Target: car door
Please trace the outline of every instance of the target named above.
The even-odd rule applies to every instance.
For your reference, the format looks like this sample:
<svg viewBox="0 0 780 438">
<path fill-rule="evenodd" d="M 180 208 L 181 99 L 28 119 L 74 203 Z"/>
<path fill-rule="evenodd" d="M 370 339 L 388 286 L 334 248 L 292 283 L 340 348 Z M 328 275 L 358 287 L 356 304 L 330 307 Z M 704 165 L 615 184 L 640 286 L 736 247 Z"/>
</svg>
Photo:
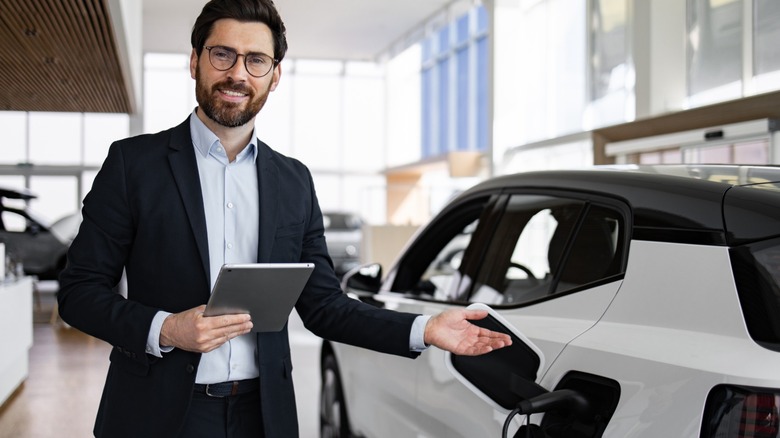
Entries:
<svg viewBox="0 0 780 438">
<path fill-rule="evenodd" d="M 483 236 L 499 200 L 498 194 L 485 193 L 458 205 L 452 215 L 446 214 L 432 221 L 404 253 L 403 260 L 397 265 L 405 268 L 391 271 L 378 294 L 362 298 L 377 305 L 398 311 L 421 313 L 428 302 L 449 302 L 451 295 L 456 294 L 460 284 L 468 281 L 477 266 L 468 266 L 462 261 L 475 259 L 465 255 L 485 245 Z M 418 380 L 417 375 L 426 355 L 415 360 L 399 357 L 384 355 L 348 345 L 335 344 L 351 427 L 356 434 L 374 438 L 406 436 L 416 436 L 427 427 L 430 417 L 417 409 Z M 362 295 L 359 288 L 348 288 L 347 292 Z"/>
<path fill-rule="evenodd" d="M 567 344 L 591 327 L 601 316 L 618 290 L 624 269 L 627 239 L 627 209 L 618 202 L 570 193 L 538 192 L 505 194 L 474 225 L 468 203 L 450 208 L 438 222 L 452 222 L 450 229 L 473 229 L 472 238 L 462 252 L 456 251 L 464 233 L 446 233 L 438 236 L 436 228 L 427 229 L 436 236 L 421 235 L 398 266 L 393 278 L 392 289 L 398 299 L 393 305 L 400 309 L 433 315 L 449 307 L 481 303 L 492 306 L 511 325 L 537 346 L 542 354 L 537 382 Z M 501 405 L 454 372 L 447 353 L 437 349 L 428 349 L 416 361 L 417 410 L 416 437 L 453 436 L 500 436 L 503 422 L 511 407 Z M 412 253 L 418 248 L 426 248 L 427 256 L 421 257 Z M 511 385 L 500 380 L 496 385 Z"/>
</svg>

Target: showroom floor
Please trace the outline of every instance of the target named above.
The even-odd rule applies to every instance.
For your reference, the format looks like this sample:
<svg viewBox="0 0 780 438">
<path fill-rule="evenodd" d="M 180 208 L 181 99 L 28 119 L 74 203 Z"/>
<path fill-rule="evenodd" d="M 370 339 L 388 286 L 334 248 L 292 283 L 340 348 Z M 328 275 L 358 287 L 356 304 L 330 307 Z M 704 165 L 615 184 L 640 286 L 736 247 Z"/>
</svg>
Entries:
<svg viewBox="0 0 780 438">
<path fill-rule="evenodd" d="M 64 437 L 90 437 L 95 415 L 108 365 L 109 345 L 67 326 L 52 316 L 55 301 L 53 288 L 42 285 L 34 314 L 34 340 L 30 355 L 29 375 L 26 381 L 0 409 L 0 437 L 50 438 L 55 436 Z M 319 340 L 304 328 L 296 313 L 290 319 L 290 339 L 293 351 L 294 372 L 301 438 L 318 438 Z"/>
</svg>

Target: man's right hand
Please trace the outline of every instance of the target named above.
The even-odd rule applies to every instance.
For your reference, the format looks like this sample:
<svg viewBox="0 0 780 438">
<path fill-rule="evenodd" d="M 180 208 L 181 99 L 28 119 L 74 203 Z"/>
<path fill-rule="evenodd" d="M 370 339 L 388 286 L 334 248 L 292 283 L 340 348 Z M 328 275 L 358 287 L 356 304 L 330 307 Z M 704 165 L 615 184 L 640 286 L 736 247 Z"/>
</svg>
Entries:
<svg viewBox="0 0 780 438">
<path fill-rule="evenodd" d="M 164 347 L 172 347 L 194 352 L 204 353 L 214 350 L 231 339 L 250 332 L 252 325 L 250 314 L 233 314 L 207 317 L 203 315 L 206 305 L 202 305 L 180 313 L 169 315 L 163 322 L 160 335 L 160 345 Z"/>
</svg>

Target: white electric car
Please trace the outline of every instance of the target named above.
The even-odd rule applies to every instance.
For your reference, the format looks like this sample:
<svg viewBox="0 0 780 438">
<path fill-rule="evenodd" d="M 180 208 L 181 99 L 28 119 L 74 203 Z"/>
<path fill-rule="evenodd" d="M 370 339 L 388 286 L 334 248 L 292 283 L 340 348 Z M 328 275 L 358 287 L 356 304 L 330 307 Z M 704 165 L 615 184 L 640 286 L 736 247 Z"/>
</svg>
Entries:
<svg viewBox="0 0 780 438">
<path fill-rule="evenodd" d="M 578 438 L 780 437 L 780 168 L 752 166 L 677 166 L 534 172 L 494 178 L 461 194 L 416 235 L 384 278 L 378 265 L 369 265 L 347 274 L 342 282 L 346 293 L 375 305 L 406 312 L 433 314 L 452 307 L 481 306 L 491 309 L 491 317 L 478 323 L 513 335 L 513 346 L 478 357 L 459 357 L 431 347 L 414 361 L 329 342 L 322 345 L 321 437 L 555 437 Z"/>
</svg>

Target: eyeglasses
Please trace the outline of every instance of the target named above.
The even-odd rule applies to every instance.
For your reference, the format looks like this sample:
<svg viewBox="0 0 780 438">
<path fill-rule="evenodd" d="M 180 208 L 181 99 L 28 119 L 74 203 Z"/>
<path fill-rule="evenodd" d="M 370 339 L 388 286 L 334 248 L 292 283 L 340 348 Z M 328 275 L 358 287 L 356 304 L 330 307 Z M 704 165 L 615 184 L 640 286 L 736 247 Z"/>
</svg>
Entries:
<svg viewBox="0 0 780 438">
<path fill-rule="evenodd" d="M 205 49 L 209 51 L 209 61 L 214 68 L 220 71 L 226 71 L 232 68 L 236 63 L 239 56 L 244 56 L 244 65 L 248 73 L 254 77 L 262 77 L 268 74 L 273 68 L 277 64 L 277 60 L 263 53 L 255 53 L 239 54 L 234 49 L 222 46 L 204 46 Z"/>
</svg>

